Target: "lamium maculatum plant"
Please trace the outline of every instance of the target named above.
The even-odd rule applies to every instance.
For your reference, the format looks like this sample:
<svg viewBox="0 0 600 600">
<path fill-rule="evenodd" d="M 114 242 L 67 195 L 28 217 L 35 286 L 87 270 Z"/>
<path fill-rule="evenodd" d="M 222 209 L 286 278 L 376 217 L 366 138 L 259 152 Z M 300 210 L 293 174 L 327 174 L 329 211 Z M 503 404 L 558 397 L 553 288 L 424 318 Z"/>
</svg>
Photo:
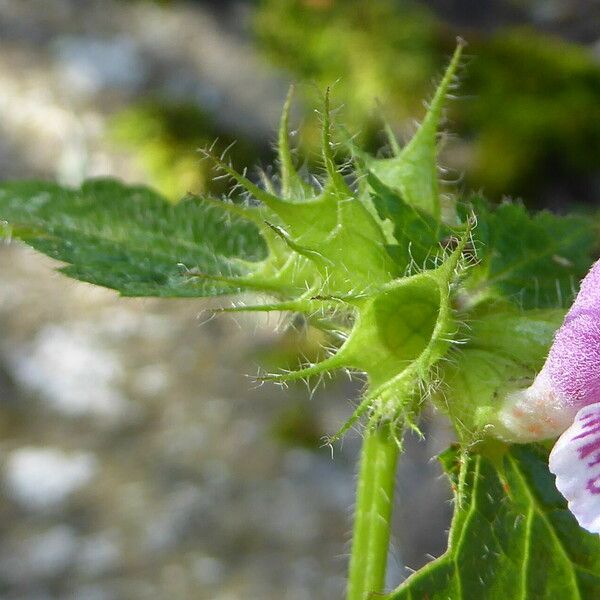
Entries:
<svg viewBox="0 0 600 600">
<path fill-rule="evenodd" d="M 283 382 L 316 377 L 340 369 L 363 374 L 366 384 L 353 416 L 327 439 L 333 445 L 352 427 L 361 425 L 362 441 L 347 592 L 347 600 L 462 599 L 585 599 L 600 598 L 600 266 L 593 267 L 570 311 L 566 310 L 595 257 L 598 230 L 593 216 L 559 216 L 546 212 L 530 215 L 521 203 L 507 201 L 494 207 L 477 195 L 458 198 L 445 193 L 437 163 L 440 124 L 446 95 L 455 84 L 464 43 L 460 42 L 413 138 L 402 148 L 388 127 L 390 155 L 376 158 L 359 149 L 342 127 L 334 131 L 327 92 L 322 111 L 322 172 L 309 176 L 297 171 L 287 132 L 291 93 L 285 104 L 278 137 L 278 175 L 253 179 L 237 171 L 225 158 L 206 153 L 207 159 L 234 181 L 240 193 L 220 199 L 190 195 L 174 205 L 150 189 L 107 179 L 91 180 L 75 190 L 44 182 L 22 181 L 0 183 L 0 216 L 5 234 L 65 263 L 59 270 L 70 277 L 117 290 L 124 296 L 207 297 L 251 291 L 265 302 L 224 306 L 227 311 L 281 311 L 301 314 L 331 339 L 329 357 L 295 371 L 266 374 L 261 379 Z M 458 442 L 439 457 L 454 491 L 454 514 L 447 551 L 389 593 L 384 587 L 396 467 L 405 430 L 419 427 L 419 414 L 430 403 L 452 420 Z M 340 143 L 353 161 L 339 166 L 335 156 Z M 559 435 L 548 464 L 550 443 Z"/>
</svg>

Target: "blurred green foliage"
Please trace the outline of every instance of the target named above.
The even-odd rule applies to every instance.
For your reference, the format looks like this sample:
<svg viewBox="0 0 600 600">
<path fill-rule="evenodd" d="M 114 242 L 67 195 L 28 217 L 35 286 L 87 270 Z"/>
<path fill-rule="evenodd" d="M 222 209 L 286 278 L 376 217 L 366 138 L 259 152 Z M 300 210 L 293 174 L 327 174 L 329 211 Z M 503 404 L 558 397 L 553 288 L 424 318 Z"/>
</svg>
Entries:
<svg viewBox="0 0 600 600">
<path fill-rule="evenodd" d="M 470 54 L 474 57 L 465 73 L 461 94 L 464 98 L 450 107 L 450 130 L 456 132 L 466 145 L 456 162 L 449 156 L 450 165 L 470 172 L 468 186 L 484 189 L 488 196 L 498 199 L 501 194 L 552 199 L 563 194 L 577 201 L 594 199 L 593 180 L 600 166 L 600 67 L 586 49 L 529 29 L 499 29 L 492 37 L 475 32 L 467 33 Z M 321 88 L 334 83 L 334 96 L 344 107 L 342 121 L 352 133 L 360 131 L 363 136 L 362 142 L 373 149 L 381 146 L 376 135 L 382 124 L 373 110 L 377 99 L 381 102 L 386 119 L 396 128 L 405 128 L 408 115 L 419 114 L 419 102 L 431 90 L 430 73 L 441 70 L 459 32 L 442 23 L 422 5 L 405 0 L 381 0 L 370 2 L 354 0 L 261 0 L 254 21 L 258 43 L 271 61 L 287 69 L 302 81 L 313 81 Z M 303 140 L 308 146 L 317 141 L 313 135 Z"/>
<path fill-rule="evenodd" d="M 131 106 L 116 115 L 111 123 L 111 134 L 114 141 L 134 153 L 141 168 L 145 171 L 150 183 L 159 191 L 172 200 L 177 200 L 189 192 L 202 193 L 209 191 L 215 194 L 225 192 L 229 186 L 225 181 L 214 179 L 217 174 L 213 166 L 195 151 L 199 148 L 204 148 L 215 143 L 214 150 L 218 155 L 231 145 L 227 154 L 236 164 L 256 164 L 264 150 L 246 138 L 220 131 L 210 116 L 194 104 L 155 100 Z"/>
<path fill-rule="evenodd" d="M 503 32 L 473 45 L 474 59 L 469 67 L 466 83 L 467 93 L 475 94 L 474 101 L 464 102 L 455 117 L 460 133 L 474 138 L 475 148 L 471 183 L 484 185 L 487 193 L 496 196 L 505 190 L 531 197 L 537 188 L 546 186 L 557 180 L 567 181 L 589 175 L 600 168 L 600 67 L 584 48 L 527 29 L 516 29 Z"/>
<path fill-rule="evenodd" d="M 435 21 L 429 12 L 413 3 L 384 0 L 373 2 L 354 0 L 339 2 L 332 0 L 264 0 L 258 9 L 255 18 L 255 27 L 258 40 L 270 61 L 291 71 L 301 82 L 315 82 L 319 91 L 334 83 L 334 97 L 344 104 L 343 121 L 353 133 L 360 131 L 366 146 L 379 147 L 375 137 L 381 127 L 379 119 L 373 110 L 376 98 L 385 106 L 393 106 L 397 119 L 405 119 L 414 114 L 421 101 L 431 90 L 429 76 L 441 63 L 433 49 L 435 44 Z M 318 141 L 318 132 L 307 140 Z"/>
</svg>

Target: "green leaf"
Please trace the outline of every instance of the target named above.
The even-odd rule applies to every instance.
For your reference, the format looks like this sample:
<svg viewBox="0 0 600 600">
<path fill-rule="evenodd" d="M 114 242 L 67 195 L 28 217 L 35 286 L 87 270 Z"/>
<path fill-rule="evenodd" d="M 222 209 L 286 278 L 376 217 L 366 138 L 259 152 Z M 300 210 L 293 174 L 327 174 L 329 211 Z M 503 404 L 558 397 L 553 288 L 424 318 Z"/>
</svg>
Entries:
<svg viewBox="0 0 600 600">
<path fill-rule="evenodd" d="M 381 181 L 398 191 L 407 203 L 432 215 L 436 221 L 440 220 L 442 213 L 439 190 L 437 159 L 438 146 L 437 137 L 447 93 L 453 83 L 460 63 L 464 43 L 459 39 L 456 49 L 448 67 L 434 95 L 426 115 L 417 132 L 404 148 L 395 155 L 389 158 L 378 159 L 362 156 L 367 166 Z"/>
<path fill-rule="evenodd" d="M 309 259 L 315 265 L 307 283 L 313 287 L 316 274 L 320 281 L 320 293 L 324 295 L 356 294 L 370 288 L 390 281 L 397 272 L 397 267 L 386 250 L 385 245 L 386 238 L 380 222 L 366 204 L 348 186 L 335 164 L 330 133 L 329 96 L 327 92 L 323 113 L 322 158 L 327 177 L 322 189 L 317 195 L 301 198 L 297 195 L 294 199 L 278 196 L 275 192 L 262 189 L 227 163 L 215 156 L 209 155 L 222 171 L 227 174 L 256 199 L 263 204 L 273 224 L 280 226 L 275 228 L 292 252 Z M 286 136 L 280 135 L 281 177 L 290 193 L 300 190 L 298 180 L 292 186 L 293 178 Z"/>
<path fill-rule="evenodd" d="M 292 154 L 289 143 L 289 114 L 294 91 L 294 87 L 292 85 L 288 92 L 280 121 L 278 132 L 278 148 L 279 167 L 281 182 L 281 193 L 283 198 L 298 201 L 315 196 L 314 191 L 311 186 L 304 182 L 297 172 L 292 159 Z"/>
<path fill-rule="evenodd" d="M 381 219 L 386 219 L 391 222 L 393 229 L 393 235 L 397 243 L 386 246 L 388 251 L 398 265 L 400 270 L 416 270 L 430 268 L 435 264 L 433 260 L 440 249 L 440 243 L 447 236 L 451 234 L 450 228 L 439 223 L 429 214 L 405 202 L 398 193 L 379 180 L 373 173 L 368 173 L 367 180 L 372 191 L 371 198 Z"/>
<path fill-rule="evenodd" d="M 496 415 L 501 406 L 501 400 L 509 391 L 529 385 L 543 364 L 555 332 L 560 325 L 564 316 L 563 309 L 533 309 L 525 311 L 507 302 L 486 302 L 471 313 L 455 338 L 464 338 L 464 343 L 457 345 L 440 367 L 440 378 L 444 382 L 434 400 L 439 408 L 448 413 L 461 440 L 468 445 L 486 435 L 491 425 L 496 425 Z"/>
<path fill-rule="evenodd" d="M 441 359 L 449 349 L 456 326 L 450 300 L 450 291 L 468 234 L 465 234 L 458 247 L 437 269 L 424 271 L 413 276 L 401 278 L 363 295 L 338 297 L 337 301 L 357 310 L 352 330 L 335 354 L 324 360 L 308 367 L 268 378 L 287 381 L 305 378 L 343 367 L 367 373 L 370 389 L 354 416 L 370 408 L 391 420 L 403 412 L 410 412 L 414 399 L 420 401 L 422 388 L 419 384 L 427 381 L 431 367 Z"/>
<path fill-rule="evenodd" d="M 78 190 L 67 189 L 55 184 L 43 182 L 7 182 L 0 184 L 0 219 L 10 223 L 12 235 L 51 257 L 68 264 L 59 270 L 71 277 L 117 290 L 124 296 L 193 297 L 214 295 L 236 291 L 237 287 L 227 282 L 191 276 L 192 273 L 222 277 L 244 274 L 247 270 L 243 261 L 259 261 L 266 256 L 265 244 L 254 225 L 220 208 L 217 203 L 210 203 L 199 198 L 187 198 L 175 206 L 147 187 L 125 185 L 115 180 L 99 179 L 87 182 Z"/>
<path fill-rule="evenodd" d="M 547 467 L 547 453 L 536 445 L 509 447 L 493 459 L 479 454 L 468 454 L 454 448 L 443 454 L 442 463 L 452 482 L 455 493 L 455 511 L 446 553 L 412 576 L 394 592 L 386 600 L 503 600 L 517 598 L 532 600 L 584 600 L 600 597 L 600 537 L 586 532 L 579 527 L 554 485 L 554 480 Z"/>
<path fill-rule="evenodd" d="M 558 216 L 546 211 L 530 215 L 524 206 L 518 203 L 503 203 L 494 210 L 490 210 L 482 199 L 474 199 L 474 205 L 479 226 L 474 230 L 474 239 L 481 261 L 480 265 L 473 271 L 476 290 L 512 298 L 525 308 L 567 306 L 572 299 L 574 290 L 589 268 L 592 261 L 592 254 L 598 238 L 598 228 L 594 220 L 583 216 Z"/>
</svg>

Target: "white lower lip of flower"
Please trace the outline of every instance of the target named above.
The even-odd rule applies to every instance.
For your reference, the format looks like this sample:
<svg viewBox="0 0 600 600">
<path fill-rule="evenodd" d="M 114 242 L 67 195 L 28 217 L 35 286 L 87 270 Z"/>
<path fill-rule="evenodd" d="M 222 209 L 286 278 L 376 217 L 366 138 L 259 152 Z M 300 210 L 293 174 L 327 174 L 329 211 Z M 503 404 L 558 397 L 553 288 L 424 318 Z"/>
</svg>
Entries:
<svg viewBox="0 0 600 600">
<path fill-rule="evenodd" d="M 571 424 L 579 408 L 569 406 L 568 402 L 553 391 L 547 372 L 543 368 L 530 387 L 511 393 L 507 395 L 502 409 L 499 414 L 499 421 L 501 425 L 498 435 L 507 441 L 523 443 L 548 439 L 556 437 L 563 433 Z"/>
<path fill-rule="evenodd" d="M 550 454 L 549 465 L 550 470 L 556 477 L 556 487 L 567 500 L 569 509 L 576 518 L 580 526 L 593 533 L 600 533 L 600 402 L 582 408 L 577 414 L 572 425 L 561 435 Z"/>
<path fill-rule="evenodd" d="M 583 528 L 593 533 L 600 533 L 600 402 L 580 408 L 573 406 L 553 391 L 546 369 L 542 369 L 530 387 L 508 394 L 499 415 L 496 435 L 506 441 L 522 443 L 542 440 L 560 436 L 550 454 L 549 469 L 556 477 L 556 487 L 568 502 L 569 509 Z"/>
</svg>

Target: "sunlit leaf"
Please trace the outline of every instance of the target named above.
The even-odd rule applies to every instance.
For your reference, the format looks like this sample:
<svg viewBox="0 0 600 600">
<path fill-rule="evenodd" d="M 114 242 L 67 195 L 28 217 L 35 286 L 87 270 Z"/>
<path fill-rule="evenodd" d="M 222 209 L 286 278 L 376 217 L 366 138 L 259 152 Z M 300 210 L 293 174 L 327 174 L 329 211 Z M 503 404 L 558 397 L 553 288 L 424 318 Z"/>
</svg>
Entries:
<svg viewBox="0 0 600 600">
<path fill-rule="evenodd" d="M 255 226 L 198 198 L 190 198 L 173 205 L 148 188 L 140 186 L 128 186 L 114 180 L 100 179 L 87 182 L 78 190 L 67 189 L 55 184 L 43 182 L 5 182 L 0 185 L 0 219 L 10 223 L 12 235 L 51 257 L 68 264 L 60 270 L 71 277 L 117 290 L 124 296 L 143 296 L 184 297 L 207 296 L 236 291 L 236 286 L 197 276 L 207 274 L 226 277 L 245 273 L 242 260 L 255 261 L 265 258 L 266 248 Z"/>
<path fill-rule="evenodd" d="M 507 302 L 494 301 L 482 304 L 470 314 L 456 337 L 462 341 L 440 366 L 440 378 L 443 382 L 434 398 L 437 405 L 449 415 L 461 439 L 468 444 L 494 431 L 487 430 L 491 425 L 497 426 L 495 417 L 502 399 L 509 391 L 529 385 L 543 364 L 554 335 L 564 316 L 564 309 L 539 309 L 523 310 Z"/>
<path fill-rule="evenodd" d="M 519 598 L 530 600 L 584 600 L 600 597 L 600 538 L 581 529 L 567 508 L 564 500 L 554 486 L 554 477 L 548 472 L 546 451 L 535 446 L 512 446 L 493 459 L 476 454 L 469 455 L 453 448 L 442 455 L 442 463 L 452 482 L 455 493 L 455 512 L 446 553 L 412 576 L 386 600 L 469 600 L 475 599 L 496 600 Z"/>
<path fill-rule="evenodd" d="M 531 215 L 522 204 L 505 202 L 492 211 L 482 199 L 474 199 L 474 207 L 478 225 L 474 232 L 474 238 L 481 264 L 474 273 L 477 280 L 476 289 L 508 297 L 525 308 L 565 306 L 569 304 L 579 283 L 591 264 L 593 251 L 598 242 L 600 231 L 594 219 L 574 215 L 560 216 L 544 211 Z"/>
</svg>

